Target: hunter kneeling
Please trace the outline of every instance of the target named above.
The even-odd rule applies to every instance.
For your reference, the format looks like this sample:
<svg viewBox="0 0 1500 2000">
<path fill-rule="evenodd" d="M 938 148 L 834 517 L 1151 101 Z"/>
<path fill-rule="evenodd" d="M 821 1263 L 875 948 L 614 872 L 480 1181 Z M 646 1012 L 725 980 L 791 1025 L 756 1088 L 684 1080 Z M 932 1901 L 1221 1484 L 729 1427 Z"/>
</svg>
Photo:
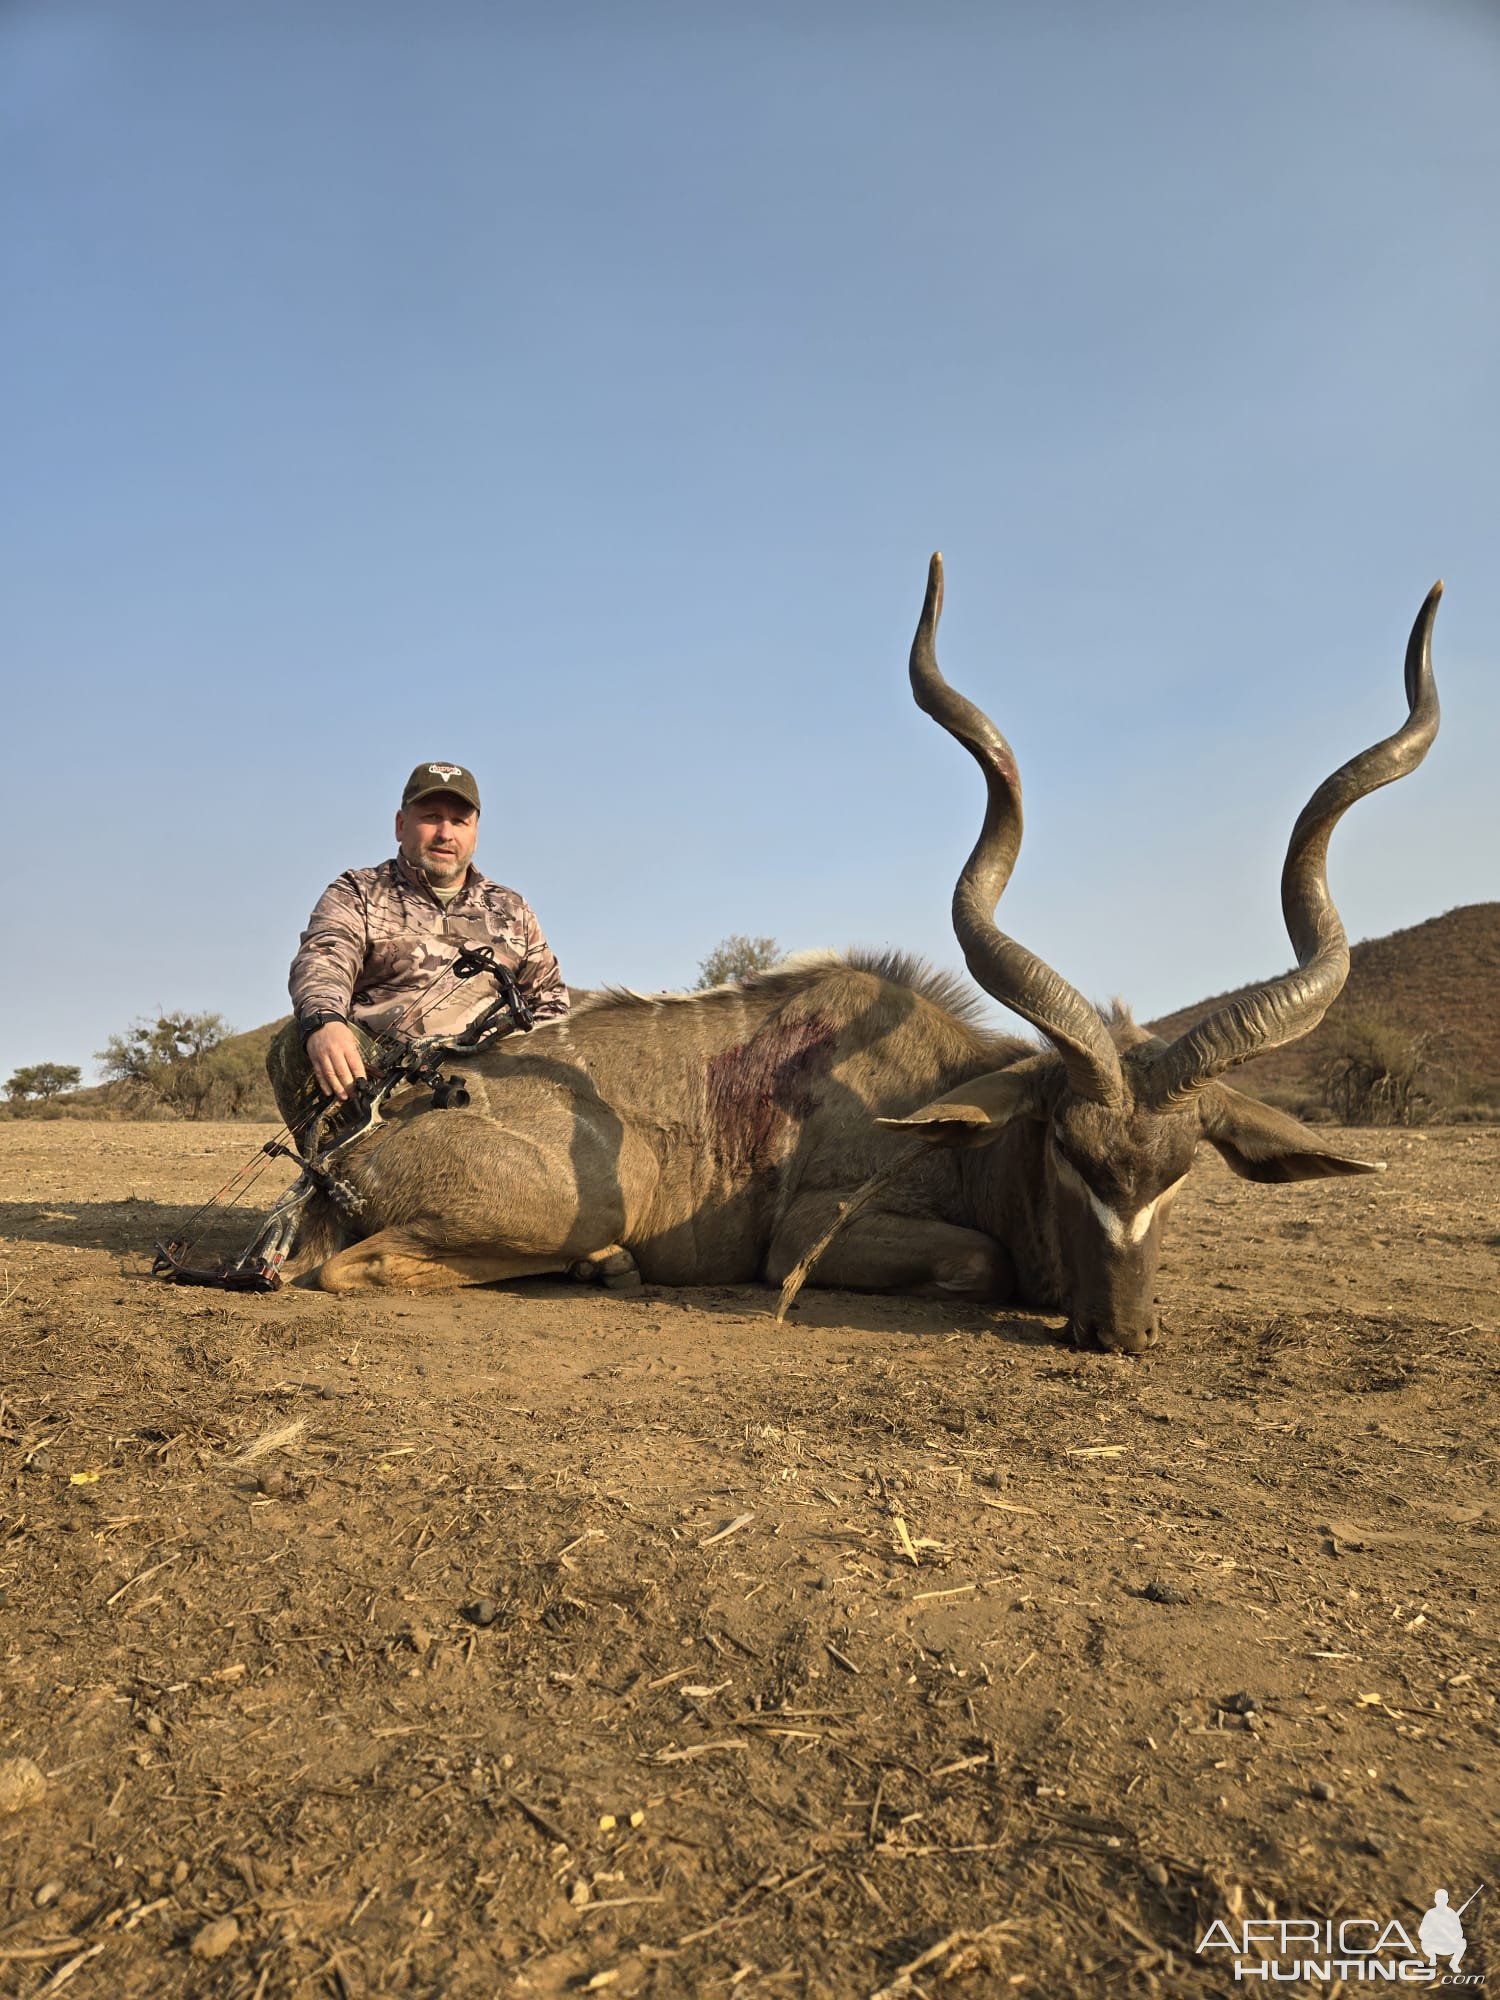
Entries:
<svg viewBox="0 0 1500 2000">
<path fill-rule="evenodd" d="M 288 977 L 294 1016 L 271 1043 L 266 1066 L 282 1119 L 297 1134 L 326 1099 L 344 1100 L 366 1071 L 380 1037 L 394 1032 L 409 1037 L 457 1037 L 494 1000 L 492 981 L 450 976 L 463 947 L 487 947 L 510 972 L 537 1022 L 567 1015 L 570 995 L 532 908 L 521 894 L 488 878 L 473 866 L 481 801 L 472 772 L 451 763 L 421 763 L 411 772 L 395 816 L 396 856 L 374 867 L 347 870 L 318 898 Z"/>
</svg>

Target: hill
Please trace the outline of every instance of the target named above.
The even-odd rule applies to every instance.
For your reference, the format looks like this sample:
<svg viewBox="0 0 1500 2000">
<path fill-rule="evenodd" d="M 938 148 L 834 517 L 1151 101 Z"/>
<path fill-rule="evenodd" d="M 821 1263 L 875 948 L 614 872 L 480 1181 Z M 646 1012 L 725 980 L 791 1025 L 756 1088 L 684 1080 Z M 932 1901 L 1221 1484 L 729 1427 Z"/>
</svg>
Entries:
<svg viewBox="0 0 1500 2000">
<path fill-rule="evenodd" d="M 1247 1063 L 1233 1074 L 1236 1085 L 1292 1108 L 1317 1095 L 1320 1078 L 1346 1026 L 1358 1016 L 1374 1017 L 1408 1033 L 1427 1032 L 1440 1038 L 1443 1060 L 1459 1074 L 1461 1097 L 1482 1100 L 1500 1099 L 1500 901 L 1460 907 L 1423 923 L 1353 945 L 1349 982 L 1318 1028 L 1302 1040 Z M 1205 999 L 1149 1024 L 1158 1035 L 1174 1037 L 1212 1010 L 1252 990 L 1247 986 Z"/>
</svg>

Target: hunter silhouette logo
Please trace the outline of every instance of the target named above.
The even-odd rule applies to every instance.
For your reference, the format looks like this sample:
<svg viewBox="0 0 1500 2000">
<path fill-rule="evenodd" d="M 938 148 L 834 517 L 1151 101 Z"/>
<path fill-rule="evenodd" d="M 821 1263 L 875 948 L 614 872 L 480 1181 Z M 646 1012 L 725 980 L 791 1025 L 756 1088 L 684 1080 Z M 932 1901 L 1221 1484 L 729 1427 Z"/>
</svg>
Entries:
<svg viewBox="0 0 1500 2000">
<path fill-rule="evenodd" d="M 461 774 L 463 768 L 446 764 L 431 763 L 426 767 L 429 773 L 441 779 L 450 779 Z"/>
<path fill-rule="evenodd" d="M 1412 1932 L 1401 1919 L 1359 1916 L 1330 1919 L 1269 1918 L 1243 1920 L 1236 1936 L 1221 1918 L 1210 1925 L 1196 1947 L 1201 1956 L 1223 1951 L 1232 1953 L 1235 1982 L 1331 1984 L 1372 1982 L 1474 1988 L 1485 1985 L 1485 1974 L 1460 1971 L 1467 1947 L 1462 1917 L 1486 1887 L 1481 1882 L 1457 1908 L 1451 1907 L 1447 1889 L 1434 1888 L 1429 1906 Z"/>
<path fill-rule="evenodd" d="M 1466 1949 L 1466 1941 L 1461 1919 L 1463 1912 L 1480 1892 L 1476 1890 L 1457 1911 L 1450 1909 L 1447 1889 L 1437 1888 L 1433 1894 L 1433 1904 L 1424 1915 L 1419 1926 L 1418 1935 L 1421 1948 L 1432 1962 L 1444 1957 L 1448 1958 L 1450 1972 L 1457 1973 Z"/>
</svg>

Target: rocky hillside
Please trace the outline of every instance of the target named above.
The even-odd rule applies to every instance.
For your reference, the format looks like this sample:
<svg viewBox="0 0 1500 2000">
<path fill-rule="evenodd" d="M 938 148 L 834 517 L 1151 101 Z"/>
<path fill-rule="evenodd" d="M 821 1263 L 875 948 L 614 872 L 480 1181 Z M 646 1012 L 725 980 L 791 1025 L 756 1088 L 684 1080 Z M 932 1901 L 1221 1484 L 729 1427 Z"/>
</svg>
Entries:
<svg viewBox="0 0 1500 2000">
<path fill-rule="evenodd" d="M 1461 1098 L 1500 1099 L 1500 901 L 1464 906 L 1410 928 L 1353 945 L 1349 983 L 1318 1029 L 1301 1041 L 1246 1064 L 1233 1075 L 1236 1085 L 1281 1102 L 1315 1092 L 1344 1024 L 1355 1015 L 1372 1016 L 1412 1033 L 1425 1031 L 1441 1038 L 1443 1059 L 1458 1075 Z M 1251 989 L 1212 996 L 1150 1024 L 1162 1036 L 1178 1034 L 1209 1011 Z"/>
</svg>

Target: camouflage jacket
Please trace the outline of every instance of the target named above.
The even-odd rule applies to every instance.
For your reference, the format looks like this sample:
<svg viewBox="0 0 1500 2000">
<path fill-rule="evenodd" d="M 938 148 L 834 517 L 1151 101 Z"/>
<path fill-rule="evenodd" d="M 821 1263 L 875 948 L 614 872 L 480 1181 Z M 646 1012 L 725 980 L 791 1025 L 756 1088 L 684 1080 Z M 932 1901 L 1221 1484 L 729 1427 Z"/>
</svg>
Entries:
<svg viewBox="0 0 1500 2000">
<path fill-rule="evenodd" d="M 521 895 L 488 879 L 472 866 L 462 892 L 444 908 L 418 871 L 400 855 L 375 867 L 346 871 L 319 897 L 290 970 L 289 989 L 299 1025 L 319 1015 L 339 1015 L 378 1037 L 398 1023 L 406 1035 L 456 1035 L 496 998 L 494 982 L 486 976 L 457 981 L 447 975 L 460 945 L 487 945 L 511 971 L 539 1021 L 567 1014 L 569 994 L 533 911 Z M 432 991 L 431 1003 L 420 1005 L 419 995 Z"/>
</svg>

